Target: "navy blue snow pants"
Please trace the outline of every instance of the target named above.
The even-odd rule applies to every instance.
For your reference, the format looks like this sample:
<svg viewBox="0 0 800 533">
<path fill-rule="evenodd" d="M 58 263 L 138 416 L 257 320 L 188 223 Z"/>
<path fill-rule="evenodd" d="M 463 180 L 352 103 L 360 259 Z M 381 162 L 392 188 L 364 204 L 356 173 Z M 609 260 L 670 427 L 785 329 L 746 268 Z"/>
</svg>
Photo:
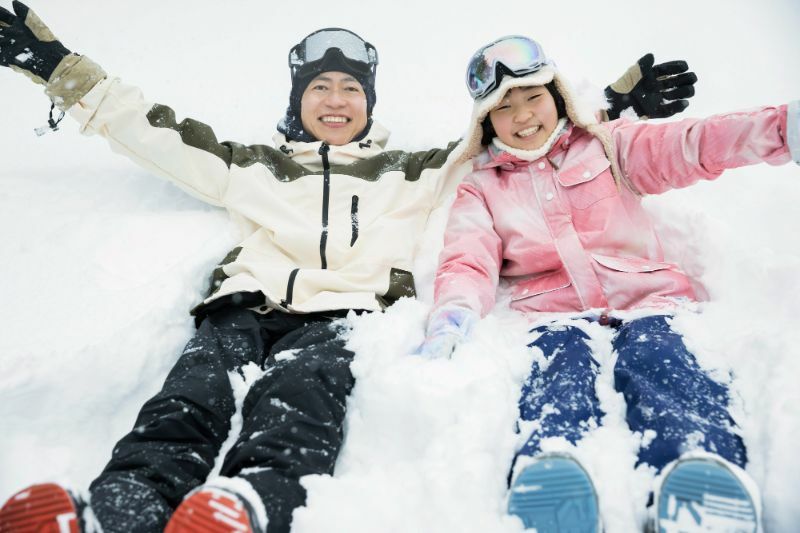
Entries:
<svg viewBox="0 0 800 533">
<path fill-rule="evenodd" d="M 615 389 L 625 397 L 627 423 L 632 431 L 642 433 L 648 430 L 656 431 L 656 437 L 640 450 L 638 460 L 659 470 L 686 451 L 699 449 L 714 453 L 743 468 L 746 462 L 746 450 L 728 410 L 729 392 L 725 386 L 712 380 L 699 366 L 680 335 L 672 331 L 665 316 L 651 316 L 620 323 L 612 343 L 618 356 L 614 370 Z M 530 346 L 540 347 L 548 361 L 544 366 L 534 362 L 531 373 L 523 388 L 519 404 L 521 420 L 540 422 L 518 454 L 532 456 L 539 453 L 542 438 L 563 436 L 574 445 L 591 426 L 600 426 L 603 414 L 594 389 L 599 366 L 586 342 L 589 336 L 576 326 L 551 325 L 534 329 L 541 334 Z"/>
</svg>

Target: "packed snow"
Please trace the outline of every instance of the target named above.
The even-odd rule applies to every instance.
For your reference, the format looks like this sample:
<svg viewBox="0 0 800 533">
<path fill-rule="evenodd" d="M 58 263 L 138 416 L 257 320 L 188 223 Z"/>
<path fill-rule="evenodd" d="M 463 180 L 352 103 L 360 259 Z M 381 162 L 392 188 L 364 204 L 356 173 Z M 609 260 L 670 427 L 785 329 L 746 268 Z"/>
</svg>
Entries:
<svg viewBox="0 0 800 533">
<path fill-rule="evenodd" d="M 479 46 L 504 34 L 519 33 L 537 38 L 567 76 L 602 88 L 646 52 L 654 52 L 658 61 L 686 58 L 700 79 L 686 117 L 787 102 L 799 97 L 800 7 L 795 0 L 756 3 L 745 0 L 676 1 L 656 4 L 630 0 L 504 3 L 407 1 L 401 4 L 306 0 L 296 6 L 247 0 L 225 3 L 202 0 L 142 0 L 136 4 L 83 0 L 79 11 L 74 3 L 42 0 L 31 5 L 70 49 L 90 55 L 110 73 L 143 88 L 147 97 L 214 126 L 219 138 L 267 145 L 287 104 L 290 85 L 286 58 L 289 48 L 318 27 L 342 26 L 354 30 L 376 46 L 379 54 L 376 119 L 394 132 L 390 148 L 416 149 L 441 146 L 460 135 L 472 109 L 462 78 L 467 58 Z M 67 117 L 59 132 L 37 138 L 33 130 L 46 122 L 49 103 L 39 87 L 8 69 L 0 69 L 2 116 L 0 123 L 0 302 L 0 502 L 30 483 L 54 479 L 84 489 L 103 467 L 116 440 L 131 429 L 139 406 L 157 390 L 195 328 L 187 311 L 204 295 L 210 271 L 238 239 L 224 211 L 203 204 L 112 153 L 101 139 L 83 138 Z M 515 432 L 517 396 L 532 361 L 541 355 L 529 350 L 526 321 L 500 303 L 452 359 L 430 361 L 409 355 L 421 341 L 445 212 L 433 217 L 416 265 L 419 301 L 404 300 L 384 313 L 351 318 L 356 385 L 349 403 L 345 444 L 334 475 L 305 477 L 309 504 L 294 513 L 294 532 L 521 532 L 520 522 L 504 514 L 508 467 L 522 436 Z M 800 521 L 800 386 L 800 328 L 796 327 L 800 297 L 800 167 L 756 166 L 729 172 L 718 180 L 645 200 L 659 228 L 668 259 L 678 262 L 708 294 L 708 301 L 673 320 L 702 365 L 722 381 L 733 375 L 734 411 L 749 450 L 748 472 L 761 487 L 767 532 L 795 532 Z M 637 447 L 653 435 L 633 435 L 624 424 L 624 401 L 613 389 L 607 329 L 591 325 L 602 369 L 597 391 L 607 418 L 574 449 L 594 477 L 607 532 L 640 531 L 653 472 L 634 467 Z M 253 368 L 235 388 L 238 394 L 260 371 Z M 568 445 L 556 440 L 546 444 L 556 450 Z"/>
</svg>

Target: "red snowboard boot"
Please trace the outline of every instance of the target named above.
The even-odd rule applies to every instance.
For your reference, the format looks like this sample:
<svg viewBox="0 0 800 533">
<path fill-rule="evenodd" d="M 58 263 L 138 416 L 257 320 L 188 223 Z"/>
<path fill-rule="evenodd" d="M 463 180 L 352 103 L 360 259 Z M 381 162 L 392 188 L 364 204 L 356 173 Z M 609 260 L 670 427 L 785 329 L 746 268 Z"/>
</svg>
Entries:
<svg viewBox="0 0 800 533">
<path fill-rule="evenodd" d="M 82 528 L 80 522 L 80 515 L 83 505 L 64 488 L 55 483 L 33 485 L 11 496 L 0 510 L 0 532 L 7 533 L 82 533 Z"/>
<path fill-rule="evenodd" d="M 230 491 L 214 487 L 203 487 L 190 495 L 178 506 L 167 525 L 164 533 L 194 533 L 200 531 L 207 533 L 257 533 L 262 530 L 254 528 L 256 522 L 252 510 L 243 498 Z"/>
</svg>

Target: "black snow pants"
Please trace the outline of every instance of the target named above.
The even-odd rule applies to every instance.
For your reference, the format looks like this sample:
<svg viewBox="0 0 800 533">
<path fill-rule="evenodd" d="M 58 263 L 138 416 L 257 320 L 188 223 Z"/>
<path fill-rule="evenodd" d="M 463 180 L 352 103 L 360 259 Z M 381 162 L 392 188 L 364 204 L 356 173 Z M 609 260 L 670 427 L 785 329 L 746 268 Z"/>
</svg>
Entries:
<svg viewBox="0 0 800 533">
<path fill-rule="evenodd" d="M 293 509 L 305 503 L 305 491 L 298 481 L 302 475 L 331 474 L 342 442 L 346 400 L 355 382 L 349 368 L 353 353 L 344 348 L 343 325 L 331 322 L 344 312 L 297 315 L 275 312 L 262 315 L 245 309 L 227 308 L 212 313 L 204 321 L 169 374 L 161 391 L 143 405 L 133 430 L 119 441 L 106 468 L 90 487 L 92 510 L 106 533 L 160 532 L 186 494 L 205 481 L 217 460 L 222 460 L 221 476 L 242 478 L 249 482 L 261 498 L 268 514 L 268 533 L 289 532 Z M 242 406 L 241 432 L 224 458 L 217 456 L 229 436 L 236 407 L 230 375 L 249 363 L 255 363 L 267 371 L 249 388 Z"/>
</svg>

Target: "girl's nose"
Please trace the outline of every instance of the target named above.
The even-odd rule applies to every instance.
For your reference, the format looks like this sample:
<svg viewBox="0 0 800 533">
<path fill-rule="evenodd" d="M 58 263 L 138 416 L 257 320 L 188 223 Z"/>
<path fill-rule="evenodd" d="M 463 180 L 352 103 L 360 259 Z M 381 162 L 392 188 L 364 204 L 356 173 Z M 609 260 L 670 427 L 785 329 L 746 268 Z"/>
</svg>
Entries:
<svg viewBox="0 0 800 533">
<path fill-rule="evenodd" d="M 528 109 L 521 109 L 514 114 L 514 123 L 522 123 L 526 122 L 533 116 L 533 112 Z"/>
</svg>

